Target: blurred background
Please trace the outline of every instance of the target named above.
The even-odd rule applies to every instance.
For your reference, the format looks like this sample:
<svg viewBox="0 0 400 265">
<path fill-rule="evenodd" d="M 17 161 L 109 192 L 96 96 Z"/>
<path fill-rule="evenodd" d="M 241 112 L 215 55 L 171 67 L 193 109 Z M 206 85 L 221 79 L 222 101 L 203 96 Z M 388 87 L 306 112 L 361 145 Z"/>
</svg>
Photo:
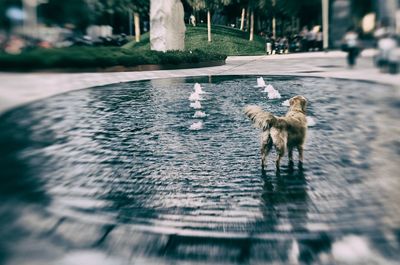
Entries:
<svg viewBox="0 0 400 265">
<path fill-rule="evenodd" d="M 197 58 L 184 60 L 180 58 L 173 60 L 160 58 L 148 53 L 141 53 L 140 60 L 135 52 L 150 52 L 150 1 L 142 0 L 2 0 L 0 4 L 0 70 L 31 70 L 72 67 L 77 68 L 124 66 L 131 66 L 147 64 L 168 63 L 217 60 L 209 54 L 220 53 L 222 56 L 280 54 L 340 49 L 349 53 L 349 57 L 356 57 L 364 49 L 372 48 L 379 51 L 374 58 L 374 63 L 385 71 L 397 74 L 399 62 L 397 47 L 400 29 L 399 0 L 253 0 L 183 0 L 184 20 L 187 26 L 185 44 L 186 51 L 199 50 L 207 54 L 189 56 Z M 357 50 L 348 49 L 347 45 L 355 36 Z M 76 46 L 90 48 L 85 50 L 67 49 Z M 103 47 L 121 47 L 123 50 L 105 48 Z M 87 62 L 96 57 L 96 62 Z M 93 46 L 104 48 L 93 50 Z M 43 51 L 52 48 L 51 52 Z M 22 55 L 17 57 L 8 55 Z"/>
<path fill-rule="evenodd" d="M 186 24 L 199 25 L 207 23 L 207 12 L 211 12 L 211 24 L 235 28 L 267 38 L 272 38 L 279 43 L 282 40 L 290 51 L 309 51 L 322 49 L 323 16 L 327 16 L 328 38 L 325 48 L 340 48 L 340 42 L 348 27 L 354 26 L 366 47 L 374 47 L 376 43 L 376 38 L 382 35 L 381 29 L 390 30 L 392 35 L 400 33 L 400 14 L 398 0 L 309 0 L 305 1 L 291 0 L 233 0 L 209 1 L 183 0 Z M 0 49 L 5 52 L 16 53 L 35 47 L 47 48 L 56 47 L 65 47 L 77 45 L 104 45 L 121 46 L 136 35 L 136 41 L 140 41 L 140 34 L 150 31 L 149 14 L 149 1 L 143 0 L 72 0 L 68 1 L 56 0 L 1 0 L 0 5 Z M 327 6 L 325 15 L 322 6 L 325 1 Z M 254 23 L 249 23 L 252 18 Z"/>
</svg>

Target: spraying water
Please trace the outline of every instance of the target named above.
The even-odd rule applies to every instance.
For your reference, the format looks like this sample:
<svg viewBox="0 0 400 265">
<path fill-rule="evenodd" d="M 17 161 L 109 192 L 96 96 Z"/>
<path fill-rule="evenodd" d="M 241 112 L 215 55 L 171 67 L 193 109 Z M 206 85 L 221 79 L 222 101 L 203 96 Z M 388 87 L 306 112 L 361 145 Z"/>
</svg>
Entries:
<svg viewBox="0 0 400 265">
<path fill-rule="evenodd" d="M 276 90 L 273 86 L 269 84 L 269 85 L 264 88 L 263 92 L 268 93 L 268 99 L 280 99 L 281 97 L 281 96 L 278 90 Z"/>
<path fill-rule="evenodd" d="M 202 121 L 198 121 L 200 122 L 195 122 L 192 124 L 191 125 L 189 128 L 191 130 L 201 130 L 203 128 L 203 124 Z"/>
<path fill-rule="evenodd" d="M 308 116 L 306 117 L 307 121 L 307 125 L 308 127 L 312 127 L 316 125 L 316 122 L 314 118 L 310 116 Z"/>
<path fill-rule="evenodd" d="M 263 91 L 265 93 L 270 93 L 274 91 L 276 91 L 273 86 L 269 84 L 269 85 L 266 86 Z"/>
<path fill-rule="evenodd" d="M 285 100 L 282 104 L 282 106 L 286 106 L 289 107 L 290 105 L 289 99 L 287 100 Z"/>
<path fill-rule="evenodd" d="M 258 77 L 260 78 L 257 78 L 257 86 L 254 87 L 265 87 L 266 85 L 264 79 L 262 77 Z"/>
<path fill-rule="evenodd" d="M 191 94 L 189 98 L 190 101 L 197 101 L 202 100 L 202 99 L 198 93 L 195 92 Z"/>
<path fill-rule="evenodd" d="M 203 118 L 207 116 L 208 115 L 204 112 L 200 111 L 196 111 L 194 115 L 193 114 L 193 118 Z"/>
<path fill-rule="evenodd" d="M 199 83 L 195 83 L 194 87 L 195 93 L 200 94 L 206 93 L 202 90 L 202 89 L 201 85 Z"/>
<path fill-rule="evenodd" d="M 190 103 L 190 107 L 194 108 L 195 109 L 201 109 L 202 107 L 200 101 L 197 101 Z"/>
<path fill-rule="evenodd" d="M 268 94 L 268 99 L 280 99 L 281 97 L 280 93 L 278 92 L 280 91 L 275 90 L 269 93 Z"/>
</svg>

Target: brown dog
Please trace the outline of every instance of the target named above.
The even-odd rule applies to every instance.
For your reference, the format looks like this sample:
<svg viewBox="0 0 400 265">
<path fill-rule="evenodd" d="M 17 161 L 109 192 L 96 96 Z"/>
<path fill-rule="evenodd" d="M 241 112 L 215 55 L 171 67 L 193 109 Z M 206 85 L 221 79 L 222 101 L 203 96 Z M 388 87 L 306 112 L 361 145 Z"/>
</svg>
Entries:
<svg viewBox="0 0 400 265">
<path fill-rule="evenodd" d="M 305 97 L 301 96 L 295 96 L 289 100 L 290 107 L 285 117 L 277 117 L 270 113 L 263 111 L 261 107 L 257 106 L 249 106 L 245 107 L 245 113 L 253 122 L 255 126 L 262 129 L 261 142 L 262 170 L 266 165 L 266 159 L 274 144 L 278 155 L 276 161 L 276 168 L 279 172 L 280 166 L 280 161 L 288 148 L 289 166 L 293 168 L 293 149 L 297 148 L 299 155 L 299 168 L 302 168 L 303 160 L 303 147 L 305 140 L 307 130 L 306 109 L 307 101 Z"/>
</svg>

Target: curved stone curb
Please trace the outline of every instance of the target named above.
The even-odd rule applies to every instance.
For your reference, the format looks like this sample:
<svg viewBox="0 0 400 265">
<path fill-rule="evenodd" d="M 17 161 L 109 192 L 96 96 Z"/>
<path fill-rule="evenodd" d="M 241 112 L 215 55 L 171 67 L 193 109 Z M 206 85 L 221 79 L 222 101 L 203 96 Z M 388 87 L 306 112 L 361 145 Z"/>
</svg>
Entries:
<svg viewBox="0 0 400 265">
<path fill-rule="evenodd" d="M 340 52 L 332 52 L 320 53 L 270 56 L 230 57 L 221 66 L 216 66 L 218 62 L 212 65 L 217 67 L 207 67 L 203 65 L 196 65 L 203 68 L 188 68 L 182 65 L 183 69 L 174 68 L 174 70 L 153 65 L 134 71 L 127 69 L 122 73 L 119 68 L 109 72 L 75 73 L 20 73 L 0 72 L 0 114 L 7 110 L 30 102 L 66 92 L 92 87 L 106 85 L 114 83 L 135 81 L 152 79 L 197 76 L 228 75 L 252 75 L 256 76 L 269 75 L 286 75 L 309 76 L 329 78 L 337 78 L 377 82 L 395 87 L 400 98 L 400 80 L 399 75 L 392 75 L 381 73 L 373 66 L 372 57 L 360 57 L 357 67 L 351 70 L 347 68 L 344 54 Z"/>
</svg>

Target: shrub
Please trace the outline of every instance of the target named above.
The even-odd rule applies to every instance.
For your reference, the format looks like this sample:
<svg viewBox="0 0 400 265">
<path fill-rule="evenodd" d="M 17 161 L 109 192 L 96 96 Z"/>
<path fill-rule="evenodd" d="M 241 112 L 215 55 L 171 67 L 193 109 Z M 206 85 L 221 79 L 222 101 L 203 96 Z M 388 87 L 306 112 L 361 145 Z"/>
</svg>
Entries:
<svg viewBox="0 0 400 265">
<path fill-rule="evenodd" d="M 176 65 L 186 63 L 195 63 L 222 60 L 226 60 L 226 55 L 213 52 L 207 52 L 198 50 L 190 51 L 169 51 L 167 52 L 147 51 L 132 49 L 124 49 L 112 47 L 69 47 L 71 48 L 49 49 L 36 49 L 24 52 L 18 55 L 13 55 L 0 53 L 0 70 L 34 70 L 58 68 L 74 68 L 78 69 L 91 68 L 100 68 L 115 66 L 121 66 L 130 67 L 139 65 L 154 64 L 171 64 Z"/>
</svg>

